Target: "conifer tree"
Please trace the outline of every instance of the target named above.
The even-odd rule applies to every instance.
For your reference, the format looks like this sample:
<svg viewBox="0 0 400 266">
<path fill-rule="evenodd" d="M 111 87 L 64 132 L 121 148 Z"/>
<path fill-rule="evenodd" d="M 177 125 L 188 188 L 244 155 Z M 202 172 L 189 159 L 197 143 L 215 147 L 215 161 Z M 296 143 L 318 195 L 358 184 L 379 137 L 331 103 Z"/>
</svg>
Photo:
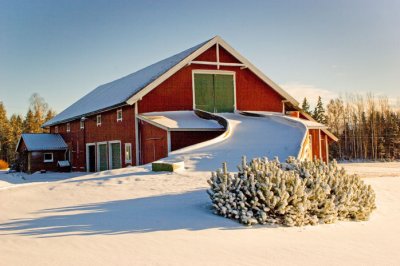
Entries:
<svg viewBox="0 0 400 266">
<path fill-rule="evenodd" d="M 35 133 L 34 130 L 36 128 L 34 124 L 35 124 L 34 114 L 33 113 L 31 109 L 29 108 L 24 120 L 23 125 L 23 133 Z"/>
<path fill-rule="evenodd" d="M 0 159 L 5 160 L 7 160 L 7 156 L 8 146 L 7 136 L 9 133 L 9 122 L 7 116 L 6 110 L 2 102 L 0 102 Z"/>
<path fill-rule="evenodd" d="M 16 146 L 21 135 L 23 127 L 23 121 L 22 116 L 13 114 L 10 119 L 9 121 L 10 127 L 9 134 L 7 137 L 9 145 L 9 148 L 8 161 L 11 162 L 15 160 L 15 152 Z"/>
<path fill-rule="evenodd" d="M 313 113 L 313 118 L 320 123 L 325 124 L 326 124 L 326 118 L 324 105 L 323 105 L 321 97 L 319 95 L 318 100 L 318 101 Z"/>
<path fill-rule="evenodd" d="M 310 115 L 311 115 L 310 106 L 306 97 L 304 97 L 302 104 L 302 110 L 306 113 Z"/>
</svg>

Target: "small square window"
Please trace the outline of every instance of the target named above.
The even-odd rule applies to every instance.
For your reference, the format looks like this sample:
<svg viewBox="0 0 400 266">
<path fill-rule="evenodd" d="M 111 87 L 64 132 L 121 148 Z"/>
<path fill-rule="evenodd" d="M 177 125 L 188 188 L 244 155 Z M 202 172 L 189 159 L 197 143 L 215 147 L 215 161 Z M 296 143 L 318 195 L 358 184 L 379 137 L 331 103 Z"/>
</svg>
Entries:
<svg viewBox="0 0 400 266">
<path fill-rule="evenodd" d="M 102 122 L 101 117 L 101 115 L 97 115 L 96 120 L 97 122 L 97 126 L 101 126 Z"/>
<path fill-rule="evenodd" d="M 84 121 L 80 121 L 80 129 L 84 129 Z"/>
<path fill-rule="evenodd" d="M 44 153 L 44 162 L 53 162 L 53 153 Z"/>
<path fill-rule="evenodd" d="M 122 109 L 118 109 L 120 110 L 117 110 L 117 121 L 122 121 Z"/>
<path fill-rule="evenodd" d="M 54 132 L 56 133 L 60 132 L 58 130 L 58 126 L 55 126 Z"/>
<path fill-rule="evenodd" d="M 69 132 L 70 132 L 70 123 L 67 123 L 66 127 L 66 131 Z"/>
</svg>

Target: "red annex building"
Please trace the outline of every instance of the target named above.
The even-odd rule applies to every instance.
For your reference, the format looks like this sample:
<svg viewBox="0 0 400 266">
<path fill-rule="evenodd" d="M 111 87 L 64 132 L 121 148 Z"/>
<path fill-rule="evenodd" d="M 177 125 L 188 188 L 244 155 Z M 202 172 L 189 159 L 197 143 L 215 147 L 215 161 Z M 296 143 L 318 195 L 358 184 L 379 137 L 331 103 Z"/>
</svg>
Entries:
<svg viewBox="0 0 400 266">
<path fill-rule="evenodd" d="M 50 128 L 50 133 L 61 135 L 68 147 L 65 160 L 69 160 L 73 171 L 99 171 L 149 163 L 167 156 L 169 152 L 214 138 L 224 132 L 223 122 L 215 123 L 211 120 L 219 118 L 212 114 L 246 111 L 260 111 L 293 116 L 307 124 L 309 138 L 305 139 L 303 144 L 310 147 L 307 157 L 316 157 L 328 161 L 328 143 L 337 140 L 323 125 L 317 123 L 309 116 L 301 112 L 297 101 L 248 61 L 221 38 L 217 36 L 209 40 L 173 56 L 149 66 L 134 73 L 98 87 L 43 125 Z M 183 118 L 184 122 L 179 121 L 179 126 L 171 122 Z"/>
</svg>

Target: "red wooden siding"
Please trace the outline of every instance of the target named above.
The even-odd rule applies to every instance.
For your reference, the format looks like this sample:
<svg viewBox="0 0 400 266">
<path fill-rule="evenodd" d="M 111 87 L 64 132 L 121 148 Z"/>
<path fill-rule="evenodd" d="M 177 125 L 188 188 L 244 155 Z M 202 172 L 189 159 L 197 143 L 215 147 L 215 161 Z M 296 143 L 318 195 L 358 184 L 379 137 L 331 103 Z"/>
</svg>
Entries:
<svg viewBox="0 0 400 266">
<path fill-rule="evenodd" d="M 136 160 L 135 143 L 135 110 L 134 105 L 122 107 L 122 121 L 117 121 L 117 109 L 101 113 L 102 119 L 101 126 L 97 126 L 96 117 L 98 115 L 89 116 L 85 121 L 85 129 L 80 129 L 80 120 L 77 120 L 70 122 L 70 132 L 66 132 L 66 123 L 58 125 L 58 131 L 62 136 L 69 147 L 71 156 L 70 159 L 74 171 L 86 171 L 86 147 L 85 143 L 92 143 L 112 141 L 116 140 L 121 141 L 121 149 L 122 167 L 128 166 L 125 163 L 125 153 L 124 151 L 125 143 L 131 143 L 132 147 L 132 162 L 128 165 L 135 164 Z M 55 128 L 53 125 L 50 129 L 50 133 L 55 133 Z"/>
<path fill-rule="evenodd" d="M 192 70 L 217 70 L 217 66 L 201 65 L 190 65 L 184 67 L 169 78 L 146 95 L 139 102 L 138 107 L 139 113 L 163 111 L 193 110 L 193 97 Z M 238 110 L 282 112 L 283 108 L 282 97 L 248 69 L 241 69 L 238 67 L 220 67 L 220 70 L 234 71 L 236 74 L 236 102 Z M 215 47 L 212 47 L 195 60 L 215 61 Z M 220 54 L 227 62 L 237 62 L 236 59 L 220 47 Z"/>
<path fill-rule="evenodd" d="M 283 112 L 283 104 L 282 102 L 283 98 L 269 86 L 265 83 L 248 69 L 239 70 L 239 69 L 236 76 L 236 86 L 237 108 L 239 110 L 264 111 L 279 112 Z"/>
<path fill-rule="evenodd" d="M 30 152 L 26 155 L 30 156 L 30 170 L 29 172 L 33 173 L 42 170 L 50 171 L 54 171 L 54 172 L 58 170 L 57 163 L 59 161 L 65 160 L 65 151 L 61 151 L 57 150 L 58 151 L 42 151 L 44 152 L 38 151 Z M 44 153 L 52 153 L 53 155 L 53 162 L 44 162 Z"/>
<path fill-rule="evenodd" d="M 216 45 L 214 45 L 203 53 L 194 59 L 193 61 L 211 61 L 215 62 L 217 60 L 216 55 Z"/>
<path fill-rule="evenodd" d="M 309 133 L 312 137 L 312 156 L 313 158 L 322 159 L 322 154 L 321 139 L 320 130 L 318 129 L 309 129 Z"/>
<path fill-rule="evenodd" d="M 240 63 L 240 61 L 238 60 L 232 55 L 222 47 L 220 45 L 219 50 L 219 58 L 220 62 L 229 63 Z"/>
<path fill-rule="evenodd" d="M 224 132 L 218 131 L 205 131 L 201 132 L 197 131 L 173 131 L 169 134 L 171 134 L 171 149 L 172 151 L 186 147 L 192 145 L 206 141 L 214 138 L 218 136 Z"/>
<path fill-rule="evenodd" d="M 328 150 L 328 137 L 322 130 L 321 132 L 321 144 L 320 142 L 321 148 L 321 153 L 322 159 L 324 162 L 328 162 L 329 161 Z"/>
<path fill-rule="evenodd" d="M 168 148 L 167 131 L 161 129 L 141 120 L 140 120 L 139 124 L 140 144 L 140 160 L 141 164 L 146 164 L 168 156 Z"/>
<path fill-rule="evenodd" d="M 214 45 L 203 53 L 194 59 L 193 61 L 208 61 L 215 62 L 217 61 L 216 52 L 216 45 Z M 220 62 L 229 63 L 240 63 L 240 61 L 238 60 L 221 46 L 219 46 L 219 58 Z"/>
<path fill-rule="evenodd" d="M 171 77 L 165 81 L 156 88 L 150 92 L 139 102 L 138 107 L 139 113 L 151 112 L 158 111 L 168 111 L 189 110 L 193 110 L 192 83 L 192 78 L 191 67 L 185 67 L 179 71 Z"/>
</svg>

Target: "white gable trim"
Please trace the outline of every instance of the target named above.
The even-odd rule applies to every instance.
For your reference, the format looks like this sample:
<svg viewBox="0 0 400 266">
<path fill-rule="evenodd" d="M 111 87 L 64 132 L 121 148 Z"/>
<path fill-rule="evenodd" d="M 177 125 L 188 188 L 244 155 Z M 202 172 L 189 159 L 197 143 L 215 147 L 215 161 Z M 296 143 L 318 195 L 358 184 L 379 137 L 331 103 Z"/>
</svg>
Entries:
<svg viewBox="0 0 400 266">
<path fill-rule="evenodd" d="M 191 63 L 191 61 L 203 53 L 214 45 L 221 46 L 239 60 L 244 66 L 248 68 L 263 81 L 270 86 L 279 94 L 284 98 L 290 101 L 293 105 L 297 106 L 300 104 L 296 100 L 285 91 L 281 88 L 258 69 L 245 58 L 241 55 L 233 48 L 228 44 L 220 37 L 216 36 L 206 43 L 204 45 L 188 56 L 180 62 L 144 88 L 136 94 L 129 98 L 126 102 L 127 104 L 131 105 L 140 100 L 148 93 L 159 85 L 174 74 L 181 69 L 186 65 Z M 217 67 L 222 64 L 219 62 L 217 62 Z"/>
</svg>

